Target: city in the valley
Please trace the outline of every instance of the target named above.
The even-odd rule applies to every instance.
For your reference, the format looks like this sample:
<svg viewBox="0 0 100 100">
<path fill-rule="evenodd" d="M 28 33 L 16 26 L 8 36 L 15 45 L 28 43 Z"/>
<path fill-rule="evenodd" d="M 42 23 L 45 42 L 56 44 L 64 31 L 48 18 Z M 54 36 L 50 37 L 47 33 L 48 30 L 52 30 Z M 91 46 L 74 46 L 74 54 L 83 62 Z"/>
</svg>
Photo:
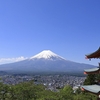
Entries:
<svg viewBox="0 0 100 100">
<path fill-rule="evenodd" d="M 83 83 L 86 77 L 80 76 L 81 77 L 77 76 L 72 76 L 64 74 L 60 75 L 59 74 L 51 75 L 53 74 L 49 75 L 37 75 L 39 74 L 35 75 L 25 75 L 21 74 L 23 75 L 19 74 L 13 75 L 9 75 L 5 74 L 7 75 L 2 75 L 0 76 L 1 78 L 1 82 L 5 83 L 3 84 L 8 84 L 15 85 L 23 82 L 32 81 L 36 84 L 41 84 L 47 87 L 45 88 L 52 91 L 58 91 L 58 89 L 60 89 L 67 85 L 69 85 L 73 88 L 77 87 L 75 88 L 77 88 L 81 86 L 82 84 L 83 86 Z"/>
</svg>

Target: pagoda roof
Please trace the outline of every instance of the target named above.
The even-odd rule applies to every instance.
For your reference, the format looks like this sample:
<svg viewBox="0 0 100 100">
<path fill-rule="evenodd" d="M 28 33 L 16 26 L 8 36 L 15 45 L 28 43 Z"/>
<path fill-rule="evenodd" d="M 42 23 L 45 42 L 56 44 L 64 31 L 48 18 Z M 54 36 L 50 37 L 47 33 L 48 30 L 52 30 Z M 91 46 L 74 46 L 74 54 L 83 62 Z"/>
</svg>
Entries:
<svg viewBox="0 0 100 100">
<path fill-rule="evenodd" d="M 100 69 L 99 67 L 97 68 L 93 68 L 84 70 L 84 74 L 92 74 L 99 73 Z"/>
<path fill-rule="evenodd" d="M 96 51 L 90 54 L 86 55 L 85 55 L 87 59 L 96 58 L 100 58 L 100 46 L 99 49 Z"/>
<path fill-rule="evenodd" d="M 83 92 L 84 90 L 95 94 L 99 94 L 100 92 L 100 85 L 86 85 L 82 86 L 82 88 Z"/>
</svg>

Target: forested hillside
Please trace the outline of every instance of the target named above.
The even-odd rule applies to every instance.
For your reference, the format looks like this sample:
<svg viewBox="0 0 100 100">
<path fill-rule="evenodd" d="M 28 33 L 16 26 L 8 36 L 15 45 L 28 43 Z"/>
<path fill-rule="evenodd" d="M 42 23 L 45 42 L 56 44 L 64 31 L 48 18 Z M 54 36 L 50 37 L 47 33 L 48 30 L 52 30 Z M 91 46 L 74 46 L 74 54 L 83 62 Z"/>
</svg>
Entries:
<svg viewBox="0 0 100 100">
<path fill-rule="evenodd" d="M 71 87 L 70 86 L 66 86 L 62 89 L 61 89 L 57 92 L 49 91 L 51 90 L 47 90 L 45 89 L 47 88 L 42 85 L 35 85 L 33 81 L 29 81 L 31 82 L 26 82 L 14 85 L 8 85 L 0 83 L 0 100 L 96 100 L 96 99 L 95 95 L 90 94 L 85 92 L 83 92 L 79 89 L 75 92 L 77 93 L 73 93 L 73 91 Z"/>
</svg>

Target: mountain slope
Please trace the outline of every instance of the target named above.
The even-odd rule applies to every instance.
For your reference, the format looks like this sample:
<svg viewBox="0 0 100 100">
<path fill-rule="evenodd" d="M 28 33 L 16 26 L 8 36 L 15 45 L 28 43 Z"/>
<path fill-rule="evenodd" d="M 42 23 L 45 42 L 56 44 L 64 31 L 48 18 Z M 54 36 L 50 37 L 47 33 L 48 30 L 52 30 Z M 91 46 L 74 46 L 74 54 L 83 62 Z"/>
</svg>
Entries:
<svg viewBox="0 0 100 100">
<path fill-rule="evenodd" d="M 37 72 L 73 72 L 77 73 L 83 71 L 85 69 L 92 68 L 96 67 L 95 66 L 87 64 L 83 64 L 70 61 L 69 61 L 58 55 L 49 50 L 45 50 L 36 55 L 28 59 L 21 61 L 13 63 L 0 65 L 0 70 L 5 71 L 5 70 L 8 71 L 22 71 Z"/>
</svg>

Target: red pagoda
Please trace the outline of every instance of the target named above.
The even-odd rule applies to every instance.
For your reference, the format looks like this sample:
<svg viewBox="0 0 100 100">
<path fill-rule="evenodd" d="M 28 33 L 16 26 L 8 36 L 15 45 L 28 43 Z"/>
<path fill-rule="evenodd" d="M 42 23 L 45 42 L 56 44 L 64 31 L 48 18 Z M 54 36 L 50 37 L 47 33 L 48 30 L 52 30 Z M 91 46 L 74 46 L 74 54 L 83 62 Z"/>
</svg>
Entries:
<svg viewBox="0 0 100 100">
<path fill-rule="evenodd" d="M 86 85 L 82 86 L 82 90 L 84 91 L 88 91 L 89 92 L 97 95 L 98 97 L 98 99 L 96 100 L 100 100 L 100 85 L 96 84 L 92 85 Z M 84 70 L 84 74 L 99 74 L 100 72 L 100 65 L 99 63 L 99 67 L 95 68 L 89 69 Z M 88 55 L 86 55 L 86 59 L 99 58 L 100 58 L 100 47 L 98 50 Z"/>
</svg>

